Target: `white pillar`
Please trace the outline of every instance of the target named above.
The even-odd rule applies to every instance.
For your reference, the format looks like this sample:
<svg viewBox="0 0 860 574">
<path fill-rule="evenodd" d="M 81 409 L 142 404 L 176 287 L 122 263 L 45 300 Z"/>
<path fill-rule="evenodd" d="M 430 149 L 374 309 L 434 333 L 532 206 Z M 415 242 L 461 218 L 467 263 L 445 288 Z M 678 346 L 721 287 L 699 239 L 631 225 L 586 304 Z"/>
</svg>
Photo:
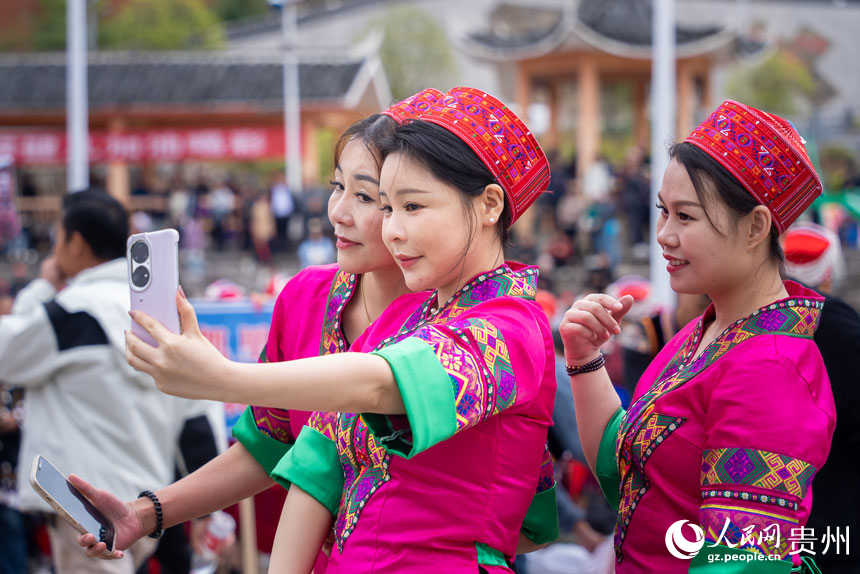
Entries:
<svg viewBox="0 0 860 574">
<path fill-rule="evenodd" d="M 87 59 L 86 43 L 87 29 L 86 23 L 87 15 L 86 0 L 67 0 L 67 61 L 66 82 L 67 178 L 67 191 L 71 192 L 83 190 L 89 186 L 88 155 L 89 138 L 88 133 Z"/>
<path fill-rule="evenodd" d="M 669 162 L 667 146 L 672 143 L 675 135 L 676 97 L 675 27 L 674 0 L 653 0 L 653 30 L 652 83 L 651 106 L 652 117 L 651 142 L 651 194 L 652 206 L 657 203 L 657 194 L 660 189 L 664 172 Z M 651 209 L 651 221 L 650 278 L 652 286 L 652 297 L 655 303 L 668 307 L 674 305 L 674 294 L 671 289 L 665 260 L 662 255 L 662 250 L 656 240 L 657 232 L 656 228 L 658 213 L 655 207 Z"/>
<path fill-rule="evenodd" d="M 299 68 L 297 53 L 297 39 L 296 8 L 294 0 L 283 0 L 281 5 L 282 15 L 282 29 L 284 45 L 284 71 L 283 75 L 285 132 L 286 154 L 285 160 L 286 180 L 291 192 L 295 194 L 301 194 L 303 183 L 302 178 L 300 101 Z"/>
</svg>

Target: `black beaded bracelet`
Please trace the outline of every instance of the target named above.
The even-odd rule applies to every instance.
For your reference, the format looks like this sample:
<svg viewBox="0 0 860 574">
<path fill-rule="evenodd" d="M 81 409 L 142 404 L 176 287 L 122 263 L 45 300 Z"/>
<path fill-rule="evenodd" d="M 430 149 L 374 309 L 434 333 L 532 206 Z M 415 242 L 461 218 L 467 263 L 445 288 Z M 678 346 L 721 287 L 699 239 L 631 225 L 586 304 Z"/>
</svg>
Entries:
<svg viewBox="0 0 860 574">
<path fill-rule="evenodd" d="M 156 539 L 160 538 L 163 532 L 163 517 L 162 506 L 156 495 L 150 490 L 143 490 L 138 496 L 138 498 L 147 497 L 152 501 L 154 506 L 156 519 L 156 526 L 154 531 L 148 535 L 151 538 Z"/>
<path fill-rule="evenodd" d="M 582 365 L 575 366 L 565 365 L 566 372 L 570 377 L 577 375 L 592 372 L 602 368 L 605 364 L 605 356 L 601 353 L 597 358 Z"/>
</svg>

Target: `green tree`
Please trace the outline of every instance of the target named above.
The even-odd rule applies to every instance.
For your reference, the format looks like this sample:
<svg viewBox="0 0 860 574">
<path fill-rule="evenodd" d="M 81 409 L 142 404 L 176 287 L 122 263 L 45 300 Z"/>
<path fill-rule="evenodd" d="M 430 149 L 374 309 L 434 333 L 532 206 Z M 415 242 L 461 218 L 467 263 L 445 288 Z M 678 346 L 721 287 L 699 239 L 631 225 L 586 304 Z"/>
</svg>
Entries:
<svg viewBox="0 0 860 574">
<path fill-rule="evenodd" d="M 66 0 L 40 0 L 36 12 L 32 27 L 32 47 L 38 51 L 61 51 L 66 49 Z"/>
<path fill-rule="evenodd" d="M 450 42 L 440 22 L 418 7 L 406 5 L 398 5 L 387 9 L 381 16 L 371 23 L 371 29 L 381 29 L 384 35 L 380 52 L 380 56 L 388 77 L 393 97 L 397 100 L 407 97 L 424 88 L 433 87 L 444 90 L 448 87 L 452 77 L 457 71 Z"/>
<path fill-rule="evenodd" d="M 777 50 L 761 63 L 753 67 L 742 68 L 735 71 L 730 78 L 727 86 L 730 97 L 749 105 L 780 115 L 790 115 L 796 111 L 796 102 L 798 98 L 809 99 L 814 93 L 815 85 L 813 77 L 803 61 L 787 51 Z"/>
<path fill-rule="evenodd" d="M 223 21 L 235 21 L 262 15 L 265 14 L 271 10 L 266 0 L 216 0 L 214 3 L 214 10 L 219 19 Z"/>
<path fill-rule="evenodd" d="M 99 46 L 112 49 L 171 50 L 195 48 L 200 49 L 208 49 L 220 47 L 224 40 L 224 30 L 218 18 L 202 0 L 131 0 L 120 5 L 116 13 L 107 15 L 99 27 Z"/>
</svg>

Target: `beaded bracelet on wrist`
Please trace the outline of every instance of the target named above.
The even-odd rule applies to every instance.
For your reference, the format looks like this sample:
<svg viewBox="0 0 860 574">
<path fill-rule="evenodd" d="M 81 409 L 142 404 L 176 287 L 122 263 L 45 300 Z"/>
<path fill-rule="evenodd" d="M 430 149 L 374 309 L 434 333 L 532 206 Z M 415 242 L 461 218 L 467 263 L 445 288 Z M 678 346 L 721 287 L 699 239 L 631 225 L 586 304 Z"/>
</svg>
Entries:
<svg viewBox="0 0 860 574">
<path fill-rule="evenodd" d="M 148 535 L 151 538 L 156 539 L 160 538 L 163 532 L 163 517 L 162 506 L 156 495 L 150 490 L 143 490 L 138 496 L 138 498 L 146 497 L 150 499 L 153 503 L 155 511 L 156 522 L 156 526 L 154 531 Z"/>
<path fill-rule="evenodd" d="M 605 357 L 601 352 L 597 358 L 582 365 L 572 366 L 566 364 L 565 367 L 568 376 L 572 376 L 592 372 L 602 368 L 605 364 Z"/>
</svg>

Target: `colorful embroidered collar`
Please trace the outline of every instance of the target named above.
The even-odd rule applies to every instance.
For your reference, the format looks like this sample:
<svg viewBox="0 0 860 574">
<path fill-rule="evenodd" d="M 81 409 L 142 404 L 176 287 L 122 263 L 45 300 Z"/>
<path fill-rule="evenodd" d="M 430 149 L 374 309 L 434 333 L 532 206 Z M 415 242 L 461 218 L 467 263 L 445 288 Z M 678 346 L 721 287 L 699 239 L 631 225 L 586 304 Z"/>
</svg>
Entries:
<svg viewBox="0 0 860 574">
<path fill-rule="evenodd" d="M 751 314 L 738 320 L 721 333 L 697 358 L 688 364 L 699 345 L 703 332 L 703 325 L 715 317 L 714 305 L 710 305 L 699 320 L 692 334 L 666 368 L 660 378 L 664 379 L 672 370 L 685 369 L 691 376 L 701 371 L 737 344 L 759 334 L 780 334 L 812 338 L 820 320 L 820 313 L 824 300 L 818 293 L 792 281 L 784 281 L 789 297 L 760 308 Z"/>
<path fill-rule="evenodd" d="M 346 351 L 348 345 L 341 328 L 343 310 L 353 294 L 355 289 L 357 276 L 339 269 L 331 285 L 325 311 L 320 350 L 320 355 L 326 355 Z"/>
<path fill-rule="evenodd" d="M 426 324 L 447 322 L 455 318 L 471 307 L 498 297 L 508 296 L 534 300 L 537 289 L 537 279 L 539 271 L 537 267 L 524 266 L 514 263 L 505 263 L 493 270 L 476 276 L 468 282 L 446 301 L 445 304 L 431 310 L 432 305 L 437 301 L 437 290 L 433 291 L 428 298 L 410 317 L 396 335 L 386 338 L 377 345 L 375 351 L 407 337 Z"/>
</svg>

